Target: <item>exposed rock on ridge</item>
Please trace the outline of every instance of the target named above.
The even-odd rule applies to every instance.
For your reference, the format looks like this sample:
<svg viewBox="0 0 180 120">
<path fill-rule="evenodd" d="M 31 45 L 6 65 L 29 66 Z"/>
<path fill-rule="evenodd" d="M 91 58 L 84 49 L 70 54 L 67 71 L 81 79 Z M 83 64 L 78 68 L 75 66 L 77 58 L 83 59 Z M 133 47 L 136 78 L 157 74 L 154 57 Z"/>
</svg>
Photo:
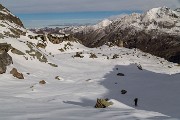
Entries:
<svg viewBox="0 0 180 120">
<path fill-rule="evenodd" d="M 0 26 L 2 30 L 1 32 L 0 30 L 0 37 L 1 39 L 5 37 L 9 37 L 18 38 L 21 36 L 19 35 L 25 35 L 26 33 L 26 31 L 22 22 L 19 18 L 15 16 L 6 8 L 0 4 Z"/>
<path fill-rule="evenodd" d="M 21 20 L 17 17 L 12 14 L 11 13 L 9 10 L 0 4 L 0 20 L 8 20 L 9 22 L 14 23 L 22 27 L 24 27 L 24 26 Z"/>
<path fill-rule="evenodd" d="M 5 43 L 1 43 L 0 46 L 0 74 L 2 74 L 6 72 L 6 66 L 10 65 L 12 62 L 12 57 L 7 53 L 10 48 L 10 45 Z"/>
</svg>

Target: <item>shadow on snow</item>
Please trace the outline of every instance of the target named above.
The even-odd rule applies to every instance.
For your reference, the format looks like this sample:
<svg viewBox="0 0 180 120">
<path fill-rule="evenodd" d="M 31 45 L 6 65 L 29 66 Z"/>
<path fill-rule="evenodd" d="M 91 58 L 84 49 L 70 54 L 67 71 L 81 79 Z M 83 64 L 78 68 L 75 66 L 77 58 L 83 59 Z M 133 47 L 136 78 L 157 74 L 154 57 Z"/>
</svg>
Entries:
<svg viewBox="0 0 180 120">
<path fill-rule="evenodd" d="M 108 73 L 104 76 L 104 80 L 100 83 L 102 85 L 110 91 L 108 93 L 104 95 L 104 98 L 114 99 L 119 101 L 129 106 L 134 107 L 134 98 L 138 98 L 138 104 L 137 109 L 145 110 L 159 112 L 168 115 L 172 117 L 180 118 L 180 113 L 179 115 L 180 107 L 180 97 L 179 93 L 180 89 L 180 74 L 176 74 L 172 75 L 156 73 L 150 71 L 144 70 L 139 70 L 135 64 L 131 64 L 127 66 L 118 65 L 113 68 L 113 70 Z M 83 107 L 91 107 L 95 105 L 96 101 L 97 100 L 91 101 L 93 100 L 83 99 L 82 98 L 82 102 L 68 101 L 64 101 L 64 103 L 82 106 Z M 127 90 L 127 93 L 123 95 L 121 92 L 122 89 Z M 119 73 L 122 73 L 126 76 L 120 76 L 116 75 Z M 157 117 L 156 117 L 155 119 L 162 119 Z"/>
<path fill-rule="evenodd" d="M 139 109 L 158 112 L 174 117 L 176 117 L 180 118 L 180 113 L 179 115 L 180 107 L 180 97 L 179 93 L 180 89 L 180 74 L 176 74 L 172 75 L 156 73 L 150 71 L 144 70 L 139 70 L 135 64 L 131 64 L 127 66 L 122 66 L 118 65 L 113 68 L 113 70 L 108 73 L 104 76 L 105 80 L 100 83 L 110 91 L 105 96 L 111 99 L 115 99 L 129 106 L 134 107 L 134 98 L 138 98 L 139 99 L 137 108 Z M 123 95 L 121 92 L 122 88 L 123 89 L 127 90 L 127 93 Z M 124 76 L 117 76 L 117 73 L 122 73 L 126 75 Z"/>
</svg>

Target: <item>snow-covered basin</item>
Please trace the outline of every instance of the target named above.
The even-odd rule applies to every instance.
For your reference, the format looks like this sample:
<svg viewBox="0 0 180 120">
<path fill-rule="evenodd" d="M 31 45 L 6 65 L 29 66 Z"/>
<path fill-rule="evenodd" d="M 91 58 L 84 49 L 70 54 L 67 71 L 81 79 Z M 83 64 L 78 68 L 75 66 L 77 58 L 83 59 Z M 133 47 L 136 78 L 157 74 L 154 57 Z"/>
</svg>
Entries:
<svg viewBox="0 0 180 120">
<path fill-rule="evenodd" d="M 59 52 L 59 55 L 57 49 L 64 45 L 55 46 L 49 43 L 46 50 L 41 49 L 44 52 L 51 52 L 55 56 L 47 56 L 49 62 L 56 64 L 59 67 L 53 67 L 46 63 L 42 63 L 35 59 L 31 59 L 25 60 L 24 56 L 19 56 L 9 52 L 9 53 L 13 58 L 13 64 L 8 67 L 6 74 L 1 75 L 0 80 L 0 119 L 5 120 L 60 120 L 58 119 L 67 120 L 82 120 L 86 119 L 91 120 L 98 120 L 102 119 L 107 120 L 132 120 L 136 119 L 145 120 L 176 120 L 180 119 L 179 111 L 180 101 L 179 93 L 180 89 L 179 85 L 180 83 L 180 67 L 176 64 L 167 62 L 164 59 L 155 57 L 137 50 L 113 47 L 102 46 L 101 48 L 90 49 L 76 43 L 71 43 L 75 46 L 63 53 Z M 104 109 L 95 109 L 94 107 L 97 98 L 108 98 L 114 103 L 111 107 Z M 14 67 L 24 74 L 25 80 L 18 80 L 8 73 Z M 72 58 L 76 51 L 83 51 L 84 58 Z M 134 107 L 133 99 L 136 97 L 139 98 L 138 107 Z M 89 58 L 90 53 L 94 53 L 99 57 L 95 59 Z M 115 53 L 120 55 L 118 59 L 111 59 Z M 38 84 L 40 80 L 44 80 L 48 83 L 44 85 Z M 18 48 L 18 43 L 17 43 L 10 40 L 8 41 Z M 141 64 L 143 70 L 139 70 L 135 64 Z M 127 94 L 123 95 L 121 93 L 122 88 L 123 89 L 127 90 Z M 25 51 L 26 47 L 22 47 L 23 43 L 21 42 L 20 50 Z M 117 76 L 117 73 L 122 73 L 126 76 Z M 59 75 L 60 81 L 54 78 Z M 108 55 L 110 59 L 106 59 Z"/>
</svg>

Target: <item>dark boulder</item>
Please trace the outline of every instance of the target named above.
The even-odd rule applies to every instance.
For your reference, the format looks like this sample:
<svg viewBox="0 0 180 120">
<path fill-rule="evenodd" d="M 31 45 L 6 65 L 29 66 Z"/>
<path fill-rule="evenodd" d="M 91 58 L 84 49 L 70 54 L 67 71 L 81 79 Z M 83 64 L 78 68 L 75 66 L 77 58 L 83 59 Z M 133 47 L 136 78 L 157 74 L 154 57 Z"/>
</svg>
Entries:
<svg viewBox="0 0 180 120">
<path fill-rule="evenodd" d="M 126 76 L 122 73 L 118 73 L 117 76 Z"/>
<path fill-rule="evenodd" d="M 98 99 L 97 97 L 97 101 L 95 107 L 96 108 L 105 108 L 111 105 L 112 105 L 114 104 L 107 99 Z"/>
<path fill-rule="evenodd" d="M 41 80 L 40 82 L 39 80 L 39 84 L 43 85 L 47 83 L 46 82 L 45 80 Z"/>
<path fill-rule="evenodd" d="M 24 77 L 22 73 L 18 72 L 16 68 L 14 68 L 10 71 L 10 75 L 11 74 L 15 77 L 19 79 L 24 79 Z"/>
<path fill-rule="evenodd" d="M 126 94 L 127 92 L 127 91 L 123 89 L 122 91 L 121 89 L 121 94 Z"/>
</svg>

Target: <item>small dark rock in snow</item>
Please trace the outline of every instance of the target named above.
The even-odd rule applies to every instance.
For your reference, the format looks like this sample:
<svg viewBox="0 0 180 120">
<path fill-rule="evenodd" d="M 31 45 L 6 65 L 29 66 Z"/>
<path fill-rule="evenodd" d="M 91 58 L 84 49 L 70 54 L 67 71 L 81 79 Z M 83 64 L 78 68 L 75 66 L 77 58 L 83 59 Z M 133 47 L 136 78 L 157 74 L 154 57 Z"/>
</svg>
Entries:
<svg viewBox="0 0 180 120">
<path fill-rule="evenodd" d="M 127 91 L 123 89 L 122 91 L 121 89 L 121 94 L 126 94 L 127 92 Z"/>
<path fill-rule="evenodd" d="M 59 76 L 56 76 L 55 79 L 57 80 L 61 80 Z"/>
<path fill-rule="evenodd" d="M 45 80 L 41 80 L 40 82 L 39 80 L 39 84 L 46 84 L 46 81 Z"/>
<path fill-rule="evenodd" d="M 76 52 L 76 55 L 72 56 L 74 57 L 78 57 L 83 58 L 85 56 L 82 56 L 82 52 Z"/>
<path fill-rule="evenodd" d="M 139 70 L 143 70 L 141 65 L 140 64 L 138 65 L 137 66 Z"/>
<path fill-rule="evenodd" d="M 120 58 L 119 57 L 119 55 L 115 54 L 114 54 L 112 59 Z"/>
<path fill-rule="evenodd" d="M 91 53 L 90 52 L 90 57 L 88 58 L 99 58 L 95 55 L 97 54 Z"/>
<path fill-rule="evenodd" d="M 122 73 L 118 73 L 117 76 L 126 76 Z"/>
</svg>

